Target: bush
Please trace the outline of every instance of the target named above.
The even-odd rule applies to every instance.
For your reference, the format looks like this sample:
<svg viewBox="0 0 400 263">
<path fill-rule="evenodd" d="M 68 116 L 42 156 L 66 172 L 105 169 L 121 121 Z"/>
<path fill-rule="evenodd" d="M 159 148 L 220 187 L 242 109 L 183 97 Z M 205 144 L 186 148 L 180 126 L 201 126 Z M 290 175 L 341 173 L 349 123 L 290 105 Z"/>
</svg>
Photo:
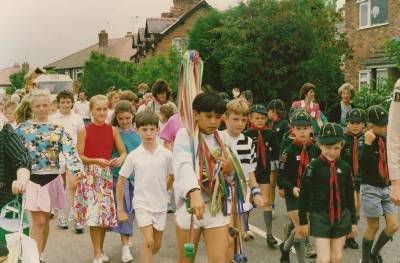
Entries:
<svg viewBox="0 0 400 263">
<path fill-rule="evenodd" d="M 366 109 L 371 106 L 376 105 L 382 105 L 385 109 L 389 109 L 392 98 L 392 91 L 393 93 L 394 80 L 390 79 L 386 81 L 382 80 L 379 81 L 380 85 L 374 90 L 367 86 L 360 87 L 358 91 L 353 99 L 354 106 L 364 109 Z"/>
</svg>

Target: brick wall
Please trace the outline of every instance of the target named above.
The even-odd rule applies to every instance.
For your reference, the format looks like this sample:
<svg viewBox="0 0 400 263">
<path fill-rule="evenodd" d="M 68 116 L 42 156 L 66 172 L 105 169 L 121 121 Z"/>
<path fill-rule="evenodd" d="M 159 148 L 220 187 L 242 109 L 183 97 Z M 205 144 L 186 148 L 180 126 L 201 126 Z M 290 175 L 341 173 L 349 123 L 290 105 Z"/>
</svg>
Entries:
<svg viewBox="0 0 400 263">
<path fill-rule="evenodd" d="M 155 55 L 161 55 L 159 54 L 167 55 L 172 45 L 172 40 L 173 38 L 182 37 L 188 37 L 188 33 L 191 29 L 198 18 L 204 15 L 208 12 L 208 8 L 201 8 L 198 10 L 190 17 L 182 23 L 180 24 L 172 31 L 161 40 L 157 45 L 153 53 Z"/>
<path fill-rule="evenodd" d="M 400 0 L 388 0 L 388 12 L 389 24 L 387 25 L 380 26 L 363 29 L 359 29 L 359 5 L 356 0 L 346 0 L 345 7 L 345 18 L 347 38 L 350 45 L 353 51 L 352 57 L 345 62 L 345 80 L 357 87 L 358 85 L 358 74 L 359 70 L 367 69 L 361 63 L 373 54 L 375 49 L 382 47 L 387 39 L 397 36 L 400 36 L 400 16 L 398 11 L 400 10 Z"/>
</svg>

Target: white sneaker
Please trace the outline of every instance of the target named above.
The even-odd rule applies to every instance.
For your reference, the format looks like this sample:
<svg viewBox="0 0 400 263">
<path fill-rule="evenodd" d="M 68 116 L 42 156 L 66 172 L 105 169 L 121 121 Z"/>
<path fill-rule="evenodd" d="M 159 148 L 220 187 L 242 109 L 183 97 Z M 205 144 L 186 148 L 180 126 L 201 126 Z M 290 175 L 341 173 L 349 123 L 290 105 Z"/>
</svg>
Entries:
<svg viewBox="0 0 400 263">
<path fill-rule="evenodd" d="M 102 257 L 101 258 L 102 262 L 109 262 L 110 260 L 108 256 L 103 252 Z"/>
<path fill-rule="evenodd" d="M 133 246 L 131 239 L 129 239 L 128 244 L 129 248 L 132 248 Z"/>
<path fill-rule="evenodd" d="M 103 263 L 102 258 L 98 258 L 100 259 L 93 259 L 93 263 Z"/>
<path fill-rule="evenodd" d="M 123 263 L 127 263 L 132 261 L 133 260 L 133 256 L 132 256 L 130 251 L 129 246 L 123 246 L 122 249 L 122 253 L 121 260 Z"/>
</svg>

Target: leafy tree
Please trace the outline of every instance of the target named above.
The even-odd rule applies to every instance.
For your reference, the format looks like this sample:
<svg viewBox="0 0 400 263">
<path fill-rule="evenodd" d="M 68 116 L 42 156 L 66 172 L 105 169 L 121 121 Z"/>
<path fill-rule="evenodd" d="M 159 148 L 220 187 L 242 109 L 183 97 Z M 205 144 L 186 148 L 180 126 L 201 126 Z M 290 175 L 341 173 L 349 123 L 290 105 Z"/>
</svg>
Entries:
<svg viewBox="0 0 400 263">
<path fill-rule="evenodd" d="M 7 92 L 11 92 L 12 94 L 15 90 L 20 89 L 25 87 L 26 83 L 25 75 L 27 74 L 27 71 L 22 69 L 17 72 L 12 74 L 11 74 L 9 78 L 12 86 L 12 89 Z"/>
<path fill-rule="evenodd" d="M 171 48 L 168 57 L 162 55 L 156 56 L 149 56 L 139 63 L 135 65 L 134 69 L 134 73 L 130 79 L 132 86 L 136 88 L 140 83 L 146 83 L 151 86 L 157 79 L 162 79 L 168 82 L 174 92 L 177 90 L 179 78 L 179 73 L 181 58 L 181 53 L 174 48 Z"/>
<path fill-rule="evenodd" d="M 134 65 L 129 62 L 121 62 L 119 59 L 111 57 L 107 57 L 103 54 L 96 52 L 92 52 L 89 60 L 85 62 L 84 69 L 84 73 L 81 79 L 81 84 L 83 89 L 87 90 L 90 97 L 97 94 L 104 94 L 108 91 L 110 87 L 114 86 L 119 88 L 122 87 L 129 87 L 130 85 L 129 78 L 133 72 Z"/>
<path fill-rule="evenodd" d="M 179 68 L 181 57 L 180 53 L 174 49 L 171 49 L 168 57 L 161 56 L 151 56 L 144 59 L 144 60 L 137 64 L 130 62 L 124 62 L 112 57 L 107 57 L 103 54 L 97 52 L 93 52 L 89 60 L 85 62 L 84 72 L 80 80 L 82 88 L 86 90 L 90 96 L 107 93 L 112 86 L 122 89 L 129 89 L 135 92 L 137 91 L 137 86 L 143 82 L 151 85 L 158 79 L 163 79 L 167 81 L 175 91 L 176 91 L 179 77 Z"/>
<path fill-rule="evenodd" d="M 325 4 L 325 0 L 250 0 L 247 4 L 243 3 L 236 7 L 224 12 L 213 11 L 198 20 L 190 34 L 189 47 L 199 51 L 205 62 L 204 82 L 221 91 L 228 91 L 232 85 L 238 84 L 244 89 L 251 89 L 255 95 L 256 102 L 262 102 L 279 97 L 288 103 L 297 97 L 300 86 L 306 82 L 312 82 L 317 86 L 318 100 L 326 102 L 333 98 L 337 97 L 337 88 L 343 83 L 344 78 L 341 67 L 343 57 L 347 55 L 349 51 L 348 45 L 343 36 L 337 37 L 335 24 L 342 19 L 333 6 Z"/>
<path fill-rule="evenodd" d="M 394 58 L 399 69 L 400 67 L 400 40 L 398 39 L 390 39 L 392 40 L 388 40 L 385 44 L 386 50 L 387 55 Z"/>
</svg>

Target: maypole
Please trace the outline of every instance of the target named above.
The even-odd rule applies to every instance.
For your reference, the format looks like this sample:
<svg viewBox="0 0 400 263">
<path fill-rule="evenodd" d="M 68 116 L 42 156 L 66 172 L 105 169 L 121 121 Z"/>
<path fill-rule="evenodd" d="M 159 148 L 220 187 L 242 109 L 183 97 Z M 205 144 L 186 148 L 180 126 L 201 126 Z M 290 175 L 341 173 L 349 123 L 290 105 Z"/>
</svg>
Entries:
<svg viewBox="0 0 400 263">
<path fill-rule="evenodd" d="M 201 92 L 201 88 L 203 71 L 203 62 L 200 57 L 198 52 L 194 50 L 188 50 L 184 55 L 181 62 L 178 92 L 178 107 L 180 118 L 189 135 L 191 148 L 193 159 L 193 164 L 196 170 L 195 170 L 198 175 L 199 159 L 197 155 L 198 142 L 197 138 L 198 138 L 199 131 L 193 116 L 192 103 L 195 97 Z M 186 199 L 186 206 L 189 213 L 191 213 L 191 222 L 189 234 L 189 242 L 184 244 L 184 252 L 186 257 L 194 257 L 195 253 L 195 247 L 193 243 L 193 211 L 191 211 L 189 201 Z"/>
</svg>

